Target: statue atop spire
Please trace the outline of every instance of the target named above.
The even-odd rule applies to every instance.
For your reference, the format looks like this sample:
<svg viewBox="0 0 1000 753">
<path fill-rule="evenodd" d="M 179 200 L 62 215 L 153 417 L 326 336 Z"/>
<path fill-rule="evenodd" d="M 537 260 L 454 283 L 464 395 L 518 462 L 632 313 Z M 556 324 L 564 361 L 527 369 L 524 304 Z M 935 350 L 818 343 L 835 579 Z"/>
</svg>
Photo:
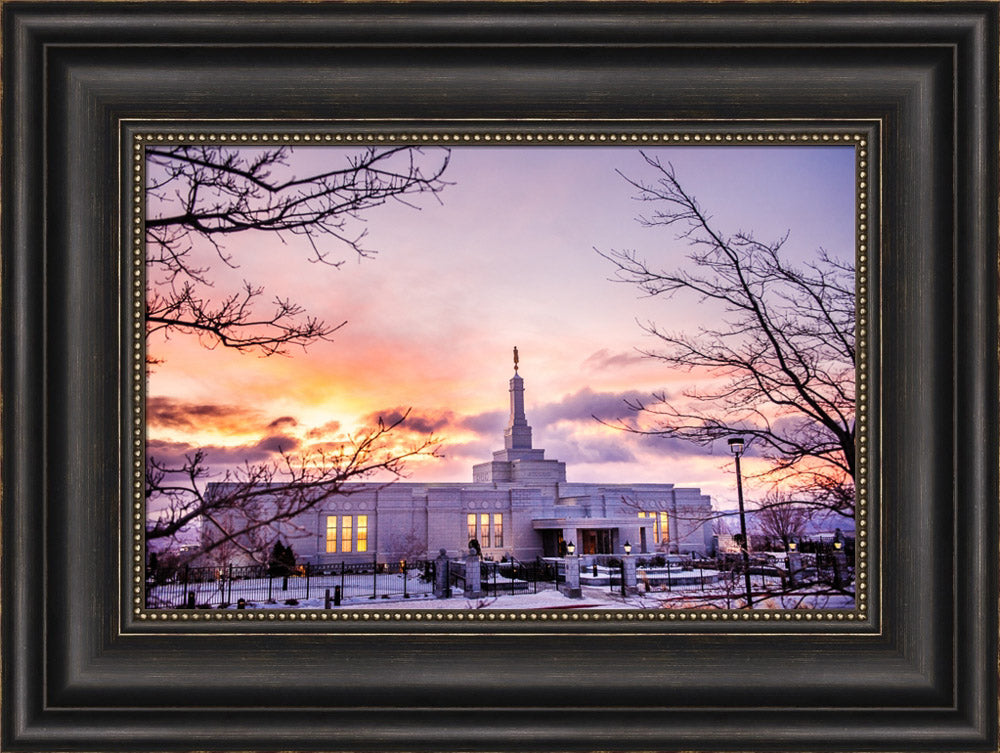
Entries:
<svg viewBox="0 0 1000 753">
<path fill-rule="evenodd" d="M 513 354 L 514 370 L 516 374 L 518 371 L 519 355 L 517 346 L 514 346 L 513 350 Z"/>
</svg>

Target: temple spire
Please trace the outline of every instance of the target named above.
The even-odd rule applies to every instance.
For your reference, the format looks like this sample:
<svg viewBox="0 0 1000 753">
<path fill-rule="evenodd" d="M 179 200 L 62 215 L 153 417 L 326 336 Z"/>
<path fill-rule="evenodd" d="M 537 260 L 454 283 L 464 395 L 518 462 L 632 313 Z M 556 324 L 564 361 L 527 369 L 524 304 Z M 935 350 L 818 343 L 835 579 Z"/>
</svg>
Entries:
<svg viewBox="0 0 1000 753">
<path fill-rule="evenodd" d="M 514 346 L 514 361 L 515 375 L 511 378 L 509 386 L 510 390 L 510 421 L 504 433 L 505 449 L 519 449 L 528 450 L 532 449 L 531 428 L 527 422 L 524 410 L 524 389 L 523 380 L 518 373 L 519 356 L 517 347 Z"/>
</svg>

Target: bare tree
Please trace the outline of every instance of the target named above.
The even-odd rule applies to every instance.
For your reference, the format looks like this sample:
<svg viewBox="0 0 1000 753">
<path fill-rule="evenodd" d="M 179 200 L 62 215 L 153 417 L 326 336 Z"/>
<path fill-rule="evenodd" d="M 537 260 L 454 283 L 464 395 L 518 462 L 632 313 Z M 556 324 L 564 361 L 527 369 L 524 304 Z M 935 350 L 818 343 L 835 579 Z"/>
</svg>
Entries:
<svg viewBox="0 0 1000 753">
<path fill-rule="evenodd" d="M 810 516 L 809 508 L 792 500 L 790 495 L 777 490 L 771 490 L 765 497 L 761 506 L 756 512 L 754 518 L 762 534 L 771 540 L 780 540 L 786 549 L 791 540 L 801 538 L 805 532 Z"/>
<path fill-rule="evenodd" d="M 238 550 L 254 561 L 262 562 L 268 547 L 279 533 L 278 526 L 284 524 L 296 525 L 296 518 L 332 496 L 346 493 L 344 484 L 363 480 L 379 473 L 395 477 L 402 475 L 405 461 L 417 455 L 436 454 L 433 437 L 402 450 L 393 447 L 389 435 L 407 419 L 405 414 L 389 425 L 380 421 L 377 427 L 343 444 L 332 454 L 318 453 L 296 458 L 284 453 L 280 462 L 246 464 L 215 479 L 206 465 L 204 452 L 198 449 L 177 466 L 169 466 L 151 457 L 146 459 L 146 504 L 155 499 L 162 511 L 147 518 L 146 541 L 178 539 L 190 526 L 201 526 L 200 545 L 188 549 L 187 561 L 220 552 L 230 554 Z"/>
<path fill-rule="evenodd" d="M 727 313 L 719 327 L 701 327 L 693 332 L 666 331 L 650 320 L 640 326 L 661 343 L 662 349 L 642 351 L 673 369 L 707 373 L 715 377 L 685 391 L 679 399 L 655 393 L 649 401 L 630 401 L 628 407 L 652 422 L 621 421 L 616 424 L 633 432 L 680 438 L 705 446 L 736 433 L 746 435 L 757 451 L 772 462 L 764 477 L 797 490 L 799 497 L 849 516 L 854 510 L 855 436 L 855 308 L 853 264 L 839 260 L 821 248 L 813 261 L 797 266 L 787 262 L 782 251 L 789 234 L 770 242 L 758 241 L 751 232 L 722 233 L 692 195 L 685 190 L 671 165 L 644 153 L 656 180 L 647 182 L 621 175 L 637 192 L 635 199 L 653 205 L 653 212 L 638 219 L 644 226 L 673 228 L 690 247 L 689 265 L 675 270 L 663 269 L 632 251 L 597 252 L 615 265 L 615 280 L 635 285 L 648 296 L 692 295 L 695 299 L 714 301 Z"/>
<path fill-rule="evenodd" d="M 194 334 L 208 347 L 223 346 L 266 355 L 285 352 L 290 345 L 304 346 L 328 337 L 344 323 L 332 324 L 307 314 L 299 304 L 275 294 L 268 304 L 262 284 L 244 280 L 237 289 L 216 290 L 211 259 L 233 268 L 238 267 L 238 253 L 227 244 L 233 235 L 249 232 L 269 233 L 282 242 L 286 236 L 304 236 L 311 249 L 311 261 L 338 268 L 343 262 L 339 252 L 348 251 L 359 257 L 371 257 L 375 252 L 364 245 L 363 213 L 391 200 L 410 205 L 413 197 L 420 194 L 437 195 L 447 184 L 441 179 L 450 158 L 447 149 L 427 152 L 415 147 L 366 148 L 346 156 L 343 163 L 300 178 L 293 168 L 294 149 L 181 145 L 147 147 L 147 211 L 145 227 L 149 281 L 146 312 L 147 335 L 156 332 Z M 209 252 L 196 248 L 198 243 L 208 243 Z"/>
<path fill-rule="evenodd" d="M 245 280 L 236 288 L 220 289 L 218 267 L 239 268 L 239 247 L 229 242 L 242 233 L 265 234 L 282 244 L 290 235 L 305 238 L 311 251 L 309 260 L 335 269 L 343 264 L 342 251 L 363 259 L 376 253 L 365 245 L 364 214 L 392 200 L 413 207 L 413 199 L 422 193 L 436 197 L 448 185 L 441 179 L 450 159 L 448 149 L 423 150 L 415 147 L 361 148 L 348 154 L 337 164 L 300 175 L 304 160 L 290 147 L 258 148 L 191 145 L 150 145 L 146 150 L 147 215 L 145 221 L 147 281 L 146 334 L 195 336 L 206 349 L 222 346 L 269 357 L 328 338 L 345 323 L 331 324 L 306 313 L 301 305 L 275 294 L 268 304 L 262 284 Z M 282 457 L 278 462 L 251 463 L 214 477 L 202 450 L 195 450 L 180 463 L 172 464 L 146 456 L 147 541 L 170 541 L 200 529 L 200 545 L 185 548 L 184 558 L 226 559 L 238 550 L 258 561 L 282 526 L 295 526 L 295 518 L 343 489 L 345 482 L 366 480 L 377 474 L 399 476 L 408 457 L 436 453 L 432 436 L 400 451 L 388 435 L 405 421 L 405 415 L 343 441 L 335 452 Z"/>
<path fill-rule="evenodd" d="M 407 562 L 411 562 L 427 558 L 427 553 L 426 540 L 412 531 L 406 531 L 394 534 L 390 539 L 388 546 L 388 551 L 394 556 Z"/>
</svg>

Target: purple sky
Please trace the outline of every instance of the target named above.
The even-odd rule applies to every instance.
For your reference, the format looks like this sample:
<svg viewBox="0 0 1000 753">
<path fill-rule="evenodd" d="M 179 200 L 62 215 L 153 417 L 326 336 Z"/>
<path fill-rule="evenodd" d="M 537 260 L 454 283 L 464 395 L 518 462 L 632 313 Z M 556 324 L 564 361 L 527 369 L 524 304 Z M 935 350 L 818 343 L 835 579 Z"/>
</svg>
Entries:
<svg viewBox="0 0 1000 753">
<path fill-rule="evenodd" d="M 476 147 L 453 148 L 441 203 L 418 196 L 418 209 L 392 204 L 365 214 L 369 246 L 379 251 L 375 259 L 349 260 L 339 270 L 310 262 L 299 238 L 242 234 L 227 241 L 240 267 L 213 269 L 220 284 L 248 279 L 330 321 L 349 321 L 331 342 L 267 360 L 222 349 L 207 351 L 185 337 L 151 340 L 150 353 L 166 360 L 152 372 L 149 389 L 149 452 L 166 456 L 204 445 L 216 464 L 271 458 L 277 446 L 299 450 L 399 408 L 412 407 L 411 428 L 431 430 L 443 439 L 444 459 L 411 464 L 411 480 L 471 481 L 471 466 L 501 447 L 513 345 L 519 346 L 527 412 L 536 445 L 567 464 L 569 481 L 664 482 L 700 487 L 724 508 L 735 499 L 730 453 L 615 432 L 592 420 L 627 415 L 622 399 L 661 390 L 676 394 L 692 378 L 635 356 L 635 348 L 653 345 L 635 321 L 655 320 L 662 328 L 684 330 L 718 318 L 720 311 L 689 297 L 645 299 L 634 288 L 609 281 L 612 266 L 593 250 L 634 249 L 660 267 L 682 266 L 688 247 L 670 228 L 643 228 L 634 218 L 644 210 L 616 169 L 636 179 L 653 178 L 637 149 L 630 147 Z M 854 256 L 854 151 L 845 146 L 689 146 L 646 149 L 673 164 L 680 180 L 725 234 L 748 229 L 764 241 L 791 232 L 785 248 L 792 259 L 809 260 L 821 246 L 845 260 Z M 342 160 L 342 152 L 333 148 L 298 147 L 295 167 Z"/>
</svg>

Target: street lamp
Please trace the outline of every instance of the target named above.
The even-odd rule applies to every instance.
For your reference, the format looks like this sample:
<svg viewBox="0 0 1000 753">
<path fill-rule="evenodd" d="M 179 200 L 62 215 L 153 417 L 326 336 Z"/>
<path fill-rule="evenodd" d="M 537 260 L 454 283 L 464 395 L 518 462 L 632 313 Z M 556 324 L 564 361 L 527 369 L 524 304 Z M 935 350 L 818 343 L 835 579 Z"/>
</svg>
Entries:
<svg viewBox="0 0 1000 753">
<path fill-rule="evenodd" d="M 790 540 L 788 544 L 788 550 L 793 553 L 797 551 L 797 542 L 793 540 Z"/>
<path fill-rule="evenodd" d="M 752 596 L 749 566 L 748 541 L 747 536 L 742 484 L 740 459 L 745 449 L 745 442 L 742 436 L 729 437 L 728 443 L 731 451 L 735 455 L 741 541 L 741 547 L 744 569 L 747 609 L 752 608 Z"/>
<path fill-rule="evenodd" d="M 630 544 L 628 540 L 627 539 L 623 546 L 624 551 L 626 555 L 630 555 L 632 549 L 632 545 Z"/>
<path fill-rule="evenodd" d="M 569 556 L 573 556 L 575 552 L 575 543 L 572 541 L 567 542 L 566 548 Z"/>
</svg>

